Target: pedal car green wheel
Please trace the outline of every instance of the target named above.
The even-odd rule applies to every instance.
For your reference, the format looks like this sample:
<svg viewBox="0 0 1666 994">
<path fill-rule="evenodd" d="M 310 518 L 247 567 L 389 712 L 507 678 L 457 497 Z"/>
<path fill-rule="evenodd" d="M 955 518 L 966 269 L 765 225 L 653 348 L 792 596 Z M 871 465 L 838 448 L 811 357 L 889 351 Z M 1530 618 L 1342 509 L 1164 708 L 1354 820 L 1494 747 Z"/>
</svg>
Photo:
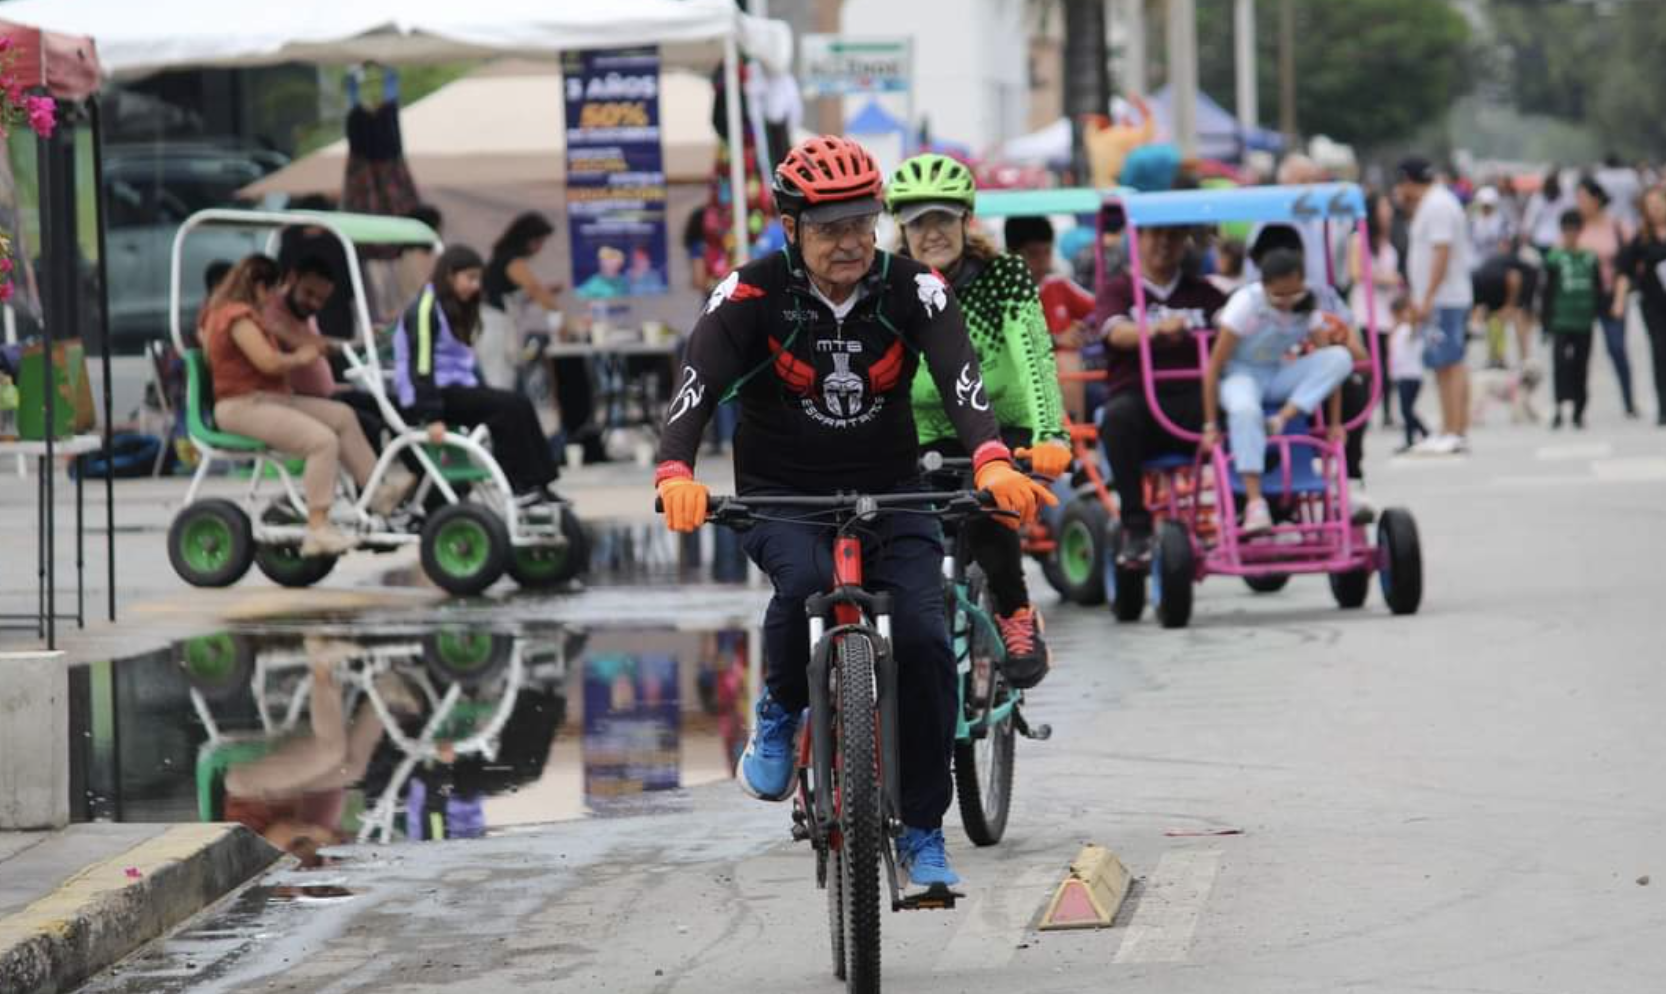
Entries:
<svg viewBox="0 0 1666 994">
<path fill-rule="evenodd" d="M 1399 507 L 1384 510 L 1378 526 L 1378 542 L 1380 559 L 1379 576 L 1383 597 L 1393 614 L 1402 615 L 1415 613 L 1420 606 L 1423 584 L 1420 543 L 1415 521 L 1409 512 Z"/>
<path fill-rule="evenodd" d="M 1067 600 L 1085 607 L 1104 603 L 1105 589 L 1101 565 L 1103 558 L 1103 538 L 1108 514 L 1092 495 L 1081 495 L 1072 500 L 1065 509 L 1060 521 L 1055 557 L 1062 584 L 1061 592 Z"/>
<path fill-rule="evenodd" d="M 257 544 L 254 563 L 262 573 L 274 582 L 286 587 L 297 588 L 309 587 L 321 581 L 332 571 L 338 560 L 336 556 L 301 557 L 298 544 Z M 285 500 L 280 499 L 269 505 L 261 515 L 262 524 L 287 526 L 304 524 L 305 518 Z"/>
<path fill-rule="evenodd" d="M 468 686 L 478 685 L 498 673 L 508 664 L 513 651 L 514 639 L 510 635 L 467 628 L 449 628 L 423 635 L 423 655 L 430 672 L 441 681 L 462 683 Z"/>
<path fill-rule="evenodd" d="M 187 639 L 179 644 L 179 665 L 191 687 L 212 701 L 234 696 L 247 687 L 255 666 L 255 652 L 250 642 L 227 631 Z"/>
<path fill-rule="evenodd" d="M 254 551 L 250 521 L 242 509 L 228 500 L 213 498 L 194 502 L 181 510 L 169 528 L 168 549 L 170 561 L 177 574 L 188 583 L 200 587 L 226 587 L 241 579 L 253 563 Z"/>
<path fill-rule="evenodd" d="M 536 589 L 559 586 L 583 575 L 588 569 L 590 554 L 589 538 L 582 524 L 570 508 L 563 506 L 559 509 L 561 520 L 561 533 L 566 542 L 561 546 L 515 546 L 507 567 L 511 577 L 523 588 Z"/>
<path fill-rule="evenodd" d="M 1173 521 L 1163 521 L 1157 529 L 1151 569 L 1151 597 L 1156 615 L 1163 628 L 1181 628 L 1187 626 L 1192 611 L 1195 573 L 1194 553 L 1188 533 L 1182 525 Z"/>
<path fill-rule="evenodd" d="M 501 519 L 488 509 L 476 504 L 459 503 L 446 506 L 429 518 L 422 531 L 420 547 L 422 565 L 427 576 L 438 586 L 455 596 L 470 596 L 481 593 L 502 576 L 510 556 L 509 538 Z"/>
</svg>

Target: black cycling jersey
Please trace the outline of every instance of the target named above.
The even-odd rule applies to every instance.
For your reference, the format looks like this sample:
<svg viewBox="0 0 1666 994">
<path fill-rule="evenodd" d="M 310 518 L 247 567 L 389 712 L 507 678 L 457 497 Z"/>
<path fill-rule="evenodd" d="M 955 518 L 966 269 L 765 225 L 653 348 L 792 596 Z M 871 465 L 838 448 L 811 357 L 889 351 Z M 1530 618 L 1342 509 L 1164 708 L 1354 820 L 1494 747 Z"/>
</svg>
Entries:
<svg viewBox="0 0 1666 994">
<path fill-rule="evenodd" d="M 753 261 L 727 277 L 713 292 L 688 341 L 686 360 L 661 438 L 659 478 L 692 471 L 704 428 L 717 404 L 734 396 L 741 406 L 733 456 L 739 494 L 781 492 L 816 494 L 844 490 L 879 492 L 894 489 L 918 475 L 917 435 L 910 402 L 910 387 L 922 356 L 935 380 L 962 445 L 981 463 L 1011 455 L 1003 444 L 959 306 L 941 275 L 915 261 L 881 252 L 857 289 L 858 299 L 841 320 L 795 259 L 783 250 Z"/>
</svg>

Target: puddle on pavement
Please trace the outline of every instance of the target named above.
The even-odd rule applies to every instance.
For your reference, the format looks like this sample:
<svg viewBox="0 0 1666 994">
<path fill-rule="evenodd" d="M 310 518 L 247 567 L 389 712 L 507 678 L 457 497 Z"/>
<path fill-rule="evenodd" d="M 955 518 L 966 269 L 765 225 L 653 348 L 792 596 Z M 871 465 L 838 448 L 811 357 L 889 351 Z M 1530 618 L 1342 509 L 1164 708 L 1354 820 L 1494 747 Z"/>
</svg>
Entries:
<svg viewBox="0 0 1666 994">
<path fill-rule="evenodd" d="M 681 789 L 728 778 L 743 744 L 749 635 L 735 624 L 694 627 L 646 623 L 612 627 L 515 621 L 496 607 L 490 614 L 436 611 L 417 624 L 387 619 L 317 620 L 218 632 L 135 657 L 76 668 L 71 674 L 71 807 L 76 820 L 241 822 L 311 864 L 322 845 L 479 837 L 520 826 L 570 819 L 681 810 L 688 802 Z"/>
</svg>

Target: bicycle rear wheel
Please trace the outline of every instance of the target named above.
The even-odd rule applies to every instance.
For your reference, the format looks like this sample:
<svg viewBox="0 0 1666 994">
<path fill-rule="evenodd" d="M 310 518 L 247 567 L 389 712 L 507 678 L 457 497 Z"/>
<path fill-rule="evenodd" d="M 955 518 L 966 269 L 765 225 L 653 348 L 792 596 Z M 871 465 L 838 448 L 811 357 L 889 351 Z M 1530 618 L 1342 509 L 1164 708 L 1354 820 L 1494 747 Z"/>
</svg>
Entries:
<svg viewBox="0 0 1666 994">
<path fill-rule="evenodd" d="M 1016 728 L 1011 712 L 1001 721 L 978 730 L 992 712 L 1014 694 L 995 661 L 997 647 L 989 645 L 990 634 L 978 618 L 970 620 L 972 634 L 970 639 L 971 669 L 963 678 L 961 701 L 968 721 L 973 725 L 973 738 L 955 743 L 953 767 L 957 800 L 965 831 L 976 846 L 991 846 L 1001 841 L 1008 817 L 1014 770 Z M 980 577 L 974 577 L 971 597 L 986 617 L 993 617 L 993 605 Z"/>
<path fill-rule="evenodd" d="M 880 989 L 880 862 L 884 833 L 881 821 L 876 741 L 875 654 L 871 642 L 862 635 L 845 636 L 838 645 L 836 680 L 837 719 L 839 824 L 842 848 L 838 862 L 842 864 L 847 988 L 853 994 L 876 994 Z"/>
</svg>

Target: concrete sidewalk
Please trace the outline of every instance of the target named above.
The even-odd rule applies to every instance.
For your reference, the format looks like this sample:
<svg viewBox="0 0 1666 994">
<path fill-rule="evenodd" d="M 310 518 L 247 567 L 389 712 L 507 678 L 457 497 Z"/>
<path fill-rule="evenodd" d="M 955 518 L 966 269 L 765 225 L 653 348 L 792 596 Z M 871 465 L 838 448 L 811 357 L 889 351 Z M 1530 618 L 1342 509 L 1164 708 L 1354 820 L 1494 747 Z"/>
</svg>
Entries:
<svg viewBox="0 0 1666 994">
<path fill-rule="evenodd" d="M 0 833 L 0 990 L 10 994 L 46 994 L 68 990 L 176 926 L 272 865 L 282 855 L 250 830 L 235 824 L 176 825 L 118 824 L 80 824 L 56 832 Z"/>
</svg>

